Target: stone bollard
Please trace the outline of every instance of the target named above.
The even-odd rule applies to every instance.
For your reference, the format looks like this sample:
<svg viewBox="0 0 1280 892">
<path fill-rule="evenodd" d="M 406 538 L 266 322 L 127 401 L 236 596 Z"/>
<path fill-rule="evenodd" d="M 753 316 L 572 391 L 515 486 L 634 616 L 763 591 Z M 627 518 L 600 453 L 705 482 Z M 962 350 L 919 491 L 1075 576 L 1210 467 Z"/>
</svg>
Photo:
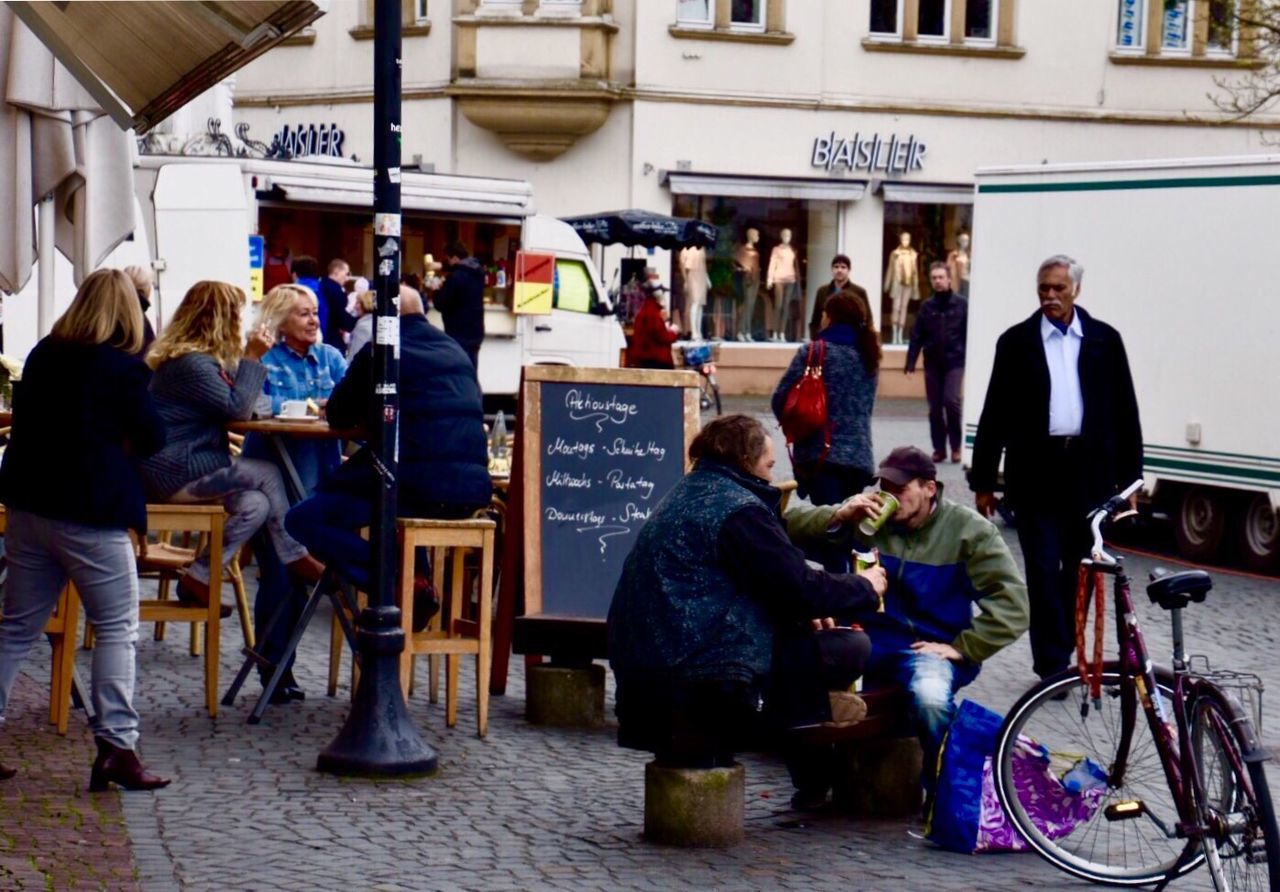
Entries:
<svg viewBox="0 0 1280 892">
<path fill-rule="evenodd" d="M 911 737 L 870 739 L 853 741 L 837 745 L 837 772 L 834 796 L 842 808 L 856 815 L 871 817 L 898 818 L 918 816 L 922 805 L 921 773 L 923 761 L 923 753 L 917 738 Z"/>
<path fill-rule="evenodd" d="M 526 718 L 530 723 L 551 726 L 596 728 L 605 725 L 605 668 L 595 663 L 580 667 L 570 667 L 550 665 L 533 666 L 528 670 L 526 684 Z"/>
<path fill-rule="evenodd" d="M 728 847 L 741 842 L 744 834 L 745 788 L 745 770 L 740 763 L 727 768 L 697 769 L 664 767 L 651 760 L 645 768 L 645 812 L 644 835 L 650 842 L 683 847 Z"/>
</svg>

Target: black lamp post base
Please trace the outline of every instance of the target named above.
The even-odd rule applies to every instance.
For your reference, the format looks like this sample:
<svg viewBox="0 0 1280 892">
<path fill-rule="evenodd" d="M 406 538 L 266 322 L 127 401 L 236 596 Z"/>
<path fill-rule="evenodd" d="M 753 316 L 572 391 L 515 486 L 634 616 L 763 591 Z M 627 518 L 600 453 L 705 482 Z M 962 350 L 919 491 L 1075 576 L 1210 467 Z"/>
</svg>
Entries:
<svg viewBox="0 0 1280 892">
<path fill-rule="evenodd" d="M 367 608 L 360 616 L 358 638 L 361 655 L 361 676 L 349 715 L 337 737 L 318 757 L 317 770 L 343 776 L 385 777 L 434 774 L 438 767 L 438 754 L 422 739 L 408 714 L 401 689 L 399 675 L 399 656 L 404 646 L 398 607 Z"/>
</svg>

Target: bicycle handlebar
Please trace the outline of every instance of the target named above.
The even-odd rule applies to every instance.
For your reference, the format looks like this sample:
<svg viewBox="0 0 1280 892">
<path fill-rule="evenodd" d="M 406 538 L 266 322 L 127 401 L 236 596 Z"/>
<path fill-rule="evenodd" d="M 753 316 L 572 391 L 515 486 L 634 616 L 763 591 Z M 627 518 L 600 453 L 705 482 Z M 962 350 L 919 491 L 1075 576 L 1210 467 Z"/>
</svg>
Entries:
<svg viewBox="0 0 1280 892">
<path fill-rule="evenodd" d="M 1103 549 L 1102 524 L 1114 519 L 1121 510 L 1128 507 L 1130 498 L 1143 486 L 1143 480 L 1139 478 L 1090 514 L 1089 517 L 1093 540 L 1091 555 L 1095 562 L 1114 564 L 1116 560 Z"/>
</svg>

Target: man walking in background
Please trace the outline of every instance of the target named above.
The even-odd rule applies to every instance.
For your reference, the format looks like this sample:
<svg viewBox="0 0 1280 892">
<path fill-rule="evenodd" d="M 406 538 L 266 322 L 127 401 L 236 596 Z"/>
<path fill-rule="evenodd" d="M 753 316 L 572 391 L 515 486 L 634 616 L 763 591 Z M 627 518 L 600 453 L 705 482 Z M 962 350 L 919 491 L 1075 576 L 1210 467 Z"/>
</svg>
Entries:
<svg viewBox="0 0 1280 892">
<path fill-rule="evenodd" d="M 866 320 L 872 320 L 869 300 L 866 291 L 850 279 L 851 269 L 851 261 L 847 255 L 837 254 L 833 259 L 831 264 L 832 280 L 818 289 L 809 323 L 809 340 L 815 340 L 822 325 L 822 315 L 827 301 L 833 296 L 840 293 L 848 293 L 861 303 Z"/>
<path fill-rule="evenodd" d="M 1057 254 L 1042 262 L 1036 278 L 1040 310 L 1005 332 L 997 342 L 993 368 L 976 437 L 970 481 L 979 511 L 989 518 L 997 506 L 994 490 L 1003 452 L 1005 493 L 1014 508 L 1024 558 L 1031 611 L 1030 633 L 1034 672 L 1044 679 L 1066 668 L 1074 648 L 1077 566 L 1092 545 L 1085 513 L 1134 481 L 1142 474 L 1143 449 L 1138 407 L 1125 349 L 1118 331 L 1075 306 L 1081 287 L 1083 268 L 1075 259 Z"/>
<path fill-rule="evenodd" d="M 912 331 L 905 369 L 907 376 L 914 374 L 917 358 L 923 349 L 924 367 L 933 461 L 940 462 L 946 458 L 946 448 L 949 442 L 951 462 L 958 463 L 961 459 L 961 417 L 963 376 L 965 361 L 967 321 L 967 301 L 953 292 L 950 274 L 946 264 L 939 261 L 930 265 L 930 279 L 933 295 L 920 306 Z"/>
<path fill-rule="evenodd" d="M 347 312 L 347 297 L 345 286 L 349 276 L 350 268 L 346 261 L 339 258 L 330 261 L 326 277 L 319 282 L 320 291 L 317 295 L 318 300 L 324 309 L 324 324 L 322 328 L 322 337 L 324 342 L 345 353 L 346 345 L 346 336 L 353 329 L 355 320 L 353 316 Z"/>
<path fill-rule="evenodd" d="M 484 338 L 484 319 L 483 296 L 485 283 L 483 270 L 463 243 L 455 241 L 446 246 L 445 255 L 449 273 L 443 285 L 434 294 L 432 302 L 441 314 L 445 330 L 463 349 L 478 372 L 478 354 Z"/>
</svg>

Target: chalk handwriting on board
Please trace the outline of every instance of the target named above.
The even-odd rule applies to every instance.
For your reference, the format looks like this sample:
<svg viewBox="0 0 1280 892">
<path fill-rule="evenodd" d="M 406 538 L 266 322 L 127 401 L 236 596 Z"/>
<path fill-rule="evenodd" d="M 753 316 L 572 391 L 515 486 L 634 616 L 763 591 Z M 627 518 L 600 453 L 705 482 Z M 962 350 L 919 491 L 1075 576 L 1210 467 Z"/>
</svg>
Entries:
<svg viewBox="0 0 1280 892">
<path fill-rule="evenodd" d="M 643 458 L 652 456 L 658 461 L 664 461 L 667 449 L 659 445 L 651 440 L 646 443 L 634 442 L 629 443 L 622 438 L 616 438 L 612 443 L 603 447 L 605 454 L 611 456 L 623 456 Z"/>
<path fill-rule="evenodd" d="M 605 423 L 622 425 L 639 411 L 636 404 L 623 401 L 614 394 L 601 398 L 575 388 L 568 391 L 565 397 L 565 404 L 569 410 L 569 418 L 574 421 L 593 421 L 598 432 L 603 432 Z"/>
<path fill-rule="evenodd" d="M 603 557 L 606 553 L 608 543 L 607 538 L 614 536 L 625 535 L 631 532 L 631 527 L 628 525 L 603 525 L 596 527 L 580 527 L 575 530 L 579 533 L 586 532 L 595 532 L 599 534 L 597 537 L 600 545 L 600 553 Z"/>
<path fill-rule="evenodd" d="M 572 456 L 584 461 L 590 456 L 594 454 L 595 444 L 587 442 L 575 441 L 567 441 L 560 437 L 556 437 L 552 442 L 547 445 L 547 455 L 551 456 L 560 455 Z"/>
</svg>

